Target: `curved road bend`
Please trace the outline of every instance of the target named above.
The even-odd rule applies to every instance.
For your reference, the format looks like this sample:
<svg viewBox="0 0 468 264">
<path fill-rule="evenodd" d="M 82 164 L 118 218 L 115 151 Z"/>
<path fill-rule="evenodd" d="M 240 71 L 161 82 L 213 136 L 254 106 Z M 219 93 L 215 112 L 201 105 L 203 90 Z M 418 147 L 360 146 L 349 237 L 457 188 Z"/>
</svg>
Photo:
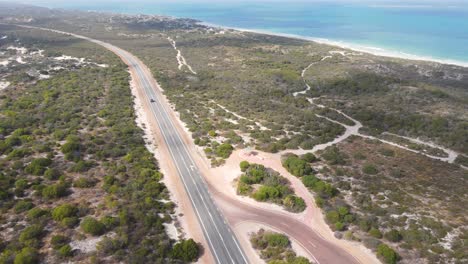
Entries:
<svg viewBox="0 0 468 264">
<path fill-rule="evenodd" d="M 142 62 L 130 53 L 108 43 L 75 34 L 51 29 L 21 25 L 22 27 L 45 30 L 72 36 L 90 41 L 104 47 L 118 55 L 129 67 L 136 76 L 132 76 L 144 91 L 148 101 L 152 98 L 155 102 L 150 104 L 151 110 L 156 121 L 186 190 L 198 219 L 215 261 L 221 264 L 236 263 L 248 263 L 247 258 L 240 245 L 209 193 L 208 187 L 222 208 L 225 215 L 233 226 L 245 221 L 262 223 L 284 232 L 303 246 L 320 264 L 333 263 L 343 264 L 348 263 L 360 263 L 351 254 L 324 239 L 308 226 L 293 217 L 281 213 L 269 211 L 235 200 L 207 185 L 200 173 L 168 111 L 172 111 L 157 86 L 156 82 L 150 72 Z"/>
</svg>

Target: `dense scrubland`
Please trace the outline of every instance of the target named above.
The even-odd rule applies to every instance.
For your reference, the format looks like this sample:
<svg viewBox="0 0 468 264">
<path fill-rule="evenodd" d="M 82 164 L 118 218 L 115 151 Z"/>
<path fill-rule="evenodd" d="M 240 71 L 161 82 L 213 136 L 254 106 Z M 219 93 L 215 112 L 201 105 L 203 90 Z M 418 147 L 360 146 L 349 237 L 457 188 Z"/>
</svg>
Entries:
<svg viewBox="0 0 468 264">
<path fill-rule="evenodd" d="M 162 181 L 157 162 L 145 146 L 141 129 L 136 126 L 132 95 L 129 86 L 129 75 L 120 60 L 108 51 L 87 42 L 47 32 L 2 26 L 0 33 L 9 36 L 8 42 L 3 41 L 0 47 L 8 45 L 23 45 L 30 49 L 45 49 L 45 57 L 65 54 L 79 56 L 106 63 L 108 67 L 89 66 L 63 69 L 42 80 L 26 74 L 30 68 L 45 69 L 49 67 L 47 59 L 11 67 L 3 73 L 12 82 L 12 86 L 0 92 L 0 168 L 0 263 L 48 263 L 66 262 L 113 263 L 121 261 L 131 263 L 175 263 L 190 262 L 198 257 L 199 246 L 191 239 L 176 241 L 167 236 L 163 223 L 173 223 L 174 204 L 170 201 L 168 192 Z"/>
<path fill-rule="evenodd" d="M 344 127 L 316 115 L 325 116 L 349 125 L 351 121 L 336 112 L 311 104 L 308 99 L 317 98 L 313 101 L 342 111 L 364 124 L 360 132 L 396 141 L 382 132 L 389 132 L 433 142 L 460 152 L 456 163 L 467 165 L 468 143 L 468 103 L 468 69 L 461 67 L 380 57 L 348 51 L 331 52 L 342 49 L 305 41 L 258 34 L 211 28 L 196 24 L 189 20 L 176 20 L 162 17 L 110 15 L 88 13 L 77 16 L 67 12 L 42 10 L 39 14 L 23 11 L 17 21 L 24 21 L 25 14 L 34 17 L 32 24 L 73 32 L 108 41 L 132 52 L 149 66 L 190 131 L 196 144 L 203 147 L 215 166 L 222 164 L 234 148 L 254 148 L 269 152 L 276 152 L 286 149 L 312 149 L 316 144 L 328 142 L 344 132 Z M 458 165 L 442 162 L 389 145 L 357 137 L 352 138 L 318 153 L 317 157 L 288 155 L 283 157 L 283 165 L 315 194 L 317 205 L 323 208 L 326 219 L 338 237 L 359 241 L 373 250 L 385 263 L 465 263 L 468 258 L 466 254 L 467 221 L 463 206 L 466 202 L 467 172 Z M 263 181 L 276 174 L 254 164 L 248 164 L 257 170 L 253 174 L 246 168 L 243 186 L 247 195 L 254 195 L 259 185 L 266 185 Z M 174 39 L 179 50 L 196 73 L 190 72 L 186 66 L 178 67 L 177 52 L 166 37 Z M 441 154 L 439 149 L 412 145 L 412 149 L 422 149 L 429 153 Z M 48 161 L 40 160 L 26 170 L 33 172 L 36 166 L 48 168 Z M 305 89 L 307 83 L 312 88 L 304 94 L 292 95 Z M 9 10 L 7 15 L 15 15 L 15 11 Z M 269 201 L 279 203 L 279 197 Z M 68 140 L 68 133 L 60 140 Z M 263 175 L 259 180 L 255 175 Z M 49 18 L 52 11 L 54 19 Z"/>
<path fill-rule="evenodd" d="M 400 260 L 406 263 L 423 258 L 432 263 L 443 263 L 447 261 L 462 263 L 466 257 L 464 241 L 467 231 L 463 223 L 467 221 L 463 207 L 467 197 L 463 192 L 466 187 L 466 171 L 457 166 L 438 161 L 438 168 L 433 169 L 430 165 L 433 161 L 429 158 L 372 140 L 365 140 L 359 137 L 353 137 L 348 141 L 326 149 L 320 153 L 320 159 L 309 154 L 298 156 L 289 153 L 283 157 L 283 166 L 292 174 L 300 178 L 305 186 L 314 194 L 316 203 L 324 212 L 326 221 L 335 232 L 335 237 L 361 242 L 367 247 L 373 250 L 384 263 L 395 263 Z"/>
</svg>

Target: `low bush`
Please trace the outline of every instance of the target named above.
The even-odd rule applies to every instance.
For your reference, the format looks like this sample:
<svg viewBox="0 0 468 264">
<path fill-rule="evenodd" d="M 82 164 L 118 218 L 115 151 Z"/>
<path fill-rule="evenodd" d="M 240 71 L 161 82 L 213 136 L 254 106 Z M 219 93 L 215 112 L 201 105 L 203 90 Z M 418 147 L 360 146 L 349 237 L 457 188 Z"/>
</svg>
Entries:
<svg viewBox="0 0 468 264">
<path fill-rule="evenodd" d="M 391 242 L 398 242 L 402 240 L 402 236 L 398 230 L 393 229 L 385 233 L 384 238 Z"/>
<path fill-rule="evenodd" d="M 80 226 L 84 232 L 90 234 L 94 236 L 98 236 L 104 234 L 106 230 L 106 228 L 104 224 L 92 217 L 85 217 L 81 222 Z"/>
<path fill-rule="evenodd" d="M 200 253 L 200 247 L 193 239 L 189 239 L 187 240 L 183 240 L 175 244 L 173 247 L 171 255 L 175 258 L 187 262 L 192 262 L 198 259 L 198 257 Z"/>
<path fill-rule="evenodd" d="M 67 217 L 77 216 L 75 215 L 78 213 L 78 209 L 73 205 L 65 203 L 53 209 L 52 214 L 52 218 L 56 221 L 60 221 Z"/>
<path fill-rule="evenodd" d="M 14 264 L 33 264 L 38 263 L 39 257 L 37 250 L 33 248 L 29 247 L 25 247 L 17 254 L 16 255 L 14 260 Z"/>
<path fill-rule="evenodd" d="M 362 169 L 363 173 L 371 175 L 374 175 L 378 173 L 378 169 L 374 166 L 376 165 L 370 164 L 365 164 Z"/>
<path fill-rule="evenodd" d="M 384 263 L 389 264 L 393 264 L 397 262 L 399 257 L 397 253 L 391 248 L 385 244 L 380 244 L 377 248 L 377 255 Z"/>
</svg>

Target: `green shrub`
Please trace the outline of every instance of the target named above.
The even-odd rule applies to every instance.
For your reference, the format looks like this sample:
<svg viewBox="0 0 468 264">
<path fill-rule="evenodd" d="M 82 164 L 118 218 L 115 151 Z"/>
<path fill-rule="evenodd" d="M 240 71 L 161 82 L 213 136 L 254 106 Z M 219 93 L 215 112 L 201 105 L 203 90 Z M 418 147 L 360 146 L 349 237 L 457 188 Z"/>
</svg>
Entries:
<svg viewBox="0 0 468 264">
<path fill-rule="evenodd" d="M 172 250 L 171 254 L 174 258 L 182 260 L 186 262 L 195 262 L 198 258 L 200 253 L 200 249 L 197 243 L 192 239 L 187 239 L 189 240 L 183 240 L 175 244 Z"/>
<path fill-rule="evenodd" d="M 15 183 L 15 188 L 23 190 L 28 188 L 29 185 L 27 180 L 23 179 L 18 179 Z"/>
<path fill-rule="evenodd" d="M 73 251 L 70 245 L 65 245 L 61 247 L 60 247 L 57 252 L 58 255 L 63 258 L 69 257 L 73 255 Z"/>
<path fill-rule="evenodd" d="M 384 263 L 389 264 L 393 264 L 397 262 L 399 258 L 398 254 L 391 248 L 385 244 L 380 244 L 377 248 L 377 255 Z"/>
<path fill-rule="evenodd" d="M 59 170 L 52 168 L 47 169 L 44 173 L 44 177 L 49 180 L 57 180 L 61 174 Z"/>
<path fill-rule="evenodd" d="M 385 233 L 384 237 L 391 242 L 398 242 L 402 240 L 402 236 L 398 230 L 393 229 Z"/>
<path fill-rule="evenodd" d="M 321 181 L 318 178 L 313 175 L 306 175 L 301 178 L 301 179 L 304 185 L 307 187 L 311 189 L 315 187 L 315 184 L 319 181 Z"/>
<path fill-rule="evenodd" d="M 335 230 L 339 231 L 343 231 L 345 229 L 345 225 L 341 222 L 337 222 L 334 224 Z"/>
<path fill-rule="evenodd" d="M 375 228 L 371 228 L 369 231 L 369 235 L 371 235 L 371 236 L 379 239 L 382 238 L 382 234 L 379 229 Z"/>
<path fill-rule="evenodd" d="M 69 141 L 62 145 L 61 149 L 62 153 L 66 154 L 79 151 L 81 148 L 80 144 L 77 141 L 73 140 L 71 141 Z"/>
<path fill-rule="evenodd" d="M 344 217 L 344 216 L 349 214 L 349 208 L 345 206 L 341 206 L 337 208 L 338 214 L 339 212 L 340 217 Z"/>
<path fill-rule="evenodd" d="M 22 243 L 26 243 L 28 240 L 37 239 L 41 237 L 44 231 L 42 226 L 38 225 L 32 225 L 27 227 L 20 233 L 19 240 Z"/>
<path fill-rule="evenodd" d="M 20 213 L 29 210 L 34 207 L 34 205 L 31 201 L 27 200 L 19 200 L 15 205 L 14 209 L 16 213 Z"/>
<path fill-rule="evenodd" d="M 67 217 L 77 216 L 75 215 L 78 213 L 78 209 L 74 206 L 70 204 L 63 204 L 53 209 L 52 214 L 52 218 L 56 221 L 60 221 Z"/>
<path fill-rule="evenodd" d="M 28 211 L 27 216 L 30 219 L 36 219 L 40 217 L 48 214 L 49 212 L 38 207 L 35 207 Z"/>
<path fill-rule="evenodd" d="M 313 154 L 311 153 L 307 153 L 303 155 L 300 158 L 305 161 L 310 163 L 316 161 L 317 161 L 317 157 Z"/>
<path fill-rule="evenodd" d="M 330 198 L 335 196 L 338 194 L 338 190 L 335 188 L 330 184 L 320 180 L 315 185 L 313 189 L 319 195 L 324 198 Z"/>
<path fill-rule="evenodd" d="M 25 172 L 28 173 L 35 175 L 42 175 L 45 171 L 47 169 L 46 167 L 52 164 L 52 160 L 51 160 L 47 158 L 39 158 L 32 160 L 30 164 L 29 165 L 25 167 Z"/>
<path fill-rule="evenodd" d="M 53 248 L 57 250 L 63 246 L 69 243 L 69 238 L 65 236 L 61 235 L 53 235 L 51 239 L 51 244 Z"/>
<path fill-rule="evenodd" d="M 281 193 L 278 188 L 270 186 L 268 186 L 262 185 L 252 196 L 253 198 L 258 201 L 264 201 L 270 199 L 278 198 L 281 194 Z"/>
<path fill-rule="evenodd" d="M 58 183 L 53 185 L 47 186 L 43 189 L 42 190 L 42 197 L 46 199 L 55 199 L 66 196 L 67 194 L 67 188 L 65 184 L 63 183 Z"/>
<path fill-rule="evenodd" d="M 233 150 L 234 149 L 232 145 L 227 143 L 224 143 L 220 145 L 216 148 L 216 155 L 222 158 L 227 159 L 231 154 Z"/>
<path fill-rule="evenodd" d="M 95 164 L 94 162 L 90 161 L 79 160 L 76 164 L 71 167 L 70 170 L 72 172 L 85 172 L 92 168 Z"/>
<path fill-rule="evenodd" d="M 240 181 L 238 183 L 237 190 L 237 194 L 242 195 L 247 195 L 251 193 L 253 189 L 250 185 Z"/>
<path fill-rule="evenodd" d="M 104 234 L 106 230 L 104 224 L 103 224 L 94 218 L 92 217 L 85 217 L 81 222 L 80 226 L 84 232 L 90 234 L 94 236 L 98 236 Z"/>
<path fill-rule="evenodd" d="M 319 197 L 315 197 L 315 201 L 316 205 L 320 208 L 323 208 L 324 204 L 324 202 L 323 198 Z"/>
<path fill-rule="evenodd" d="M 214 130 L 210 130 L 209 132 L 208 130 L 208 135 L 212 137 L 216 137 L 217 135 L 216 131 Z"/>
<path fill-rule="evenodd" d="M 288 211 L 295 212 L 301 212 L 305 210 L 306 206 L 305 202 L 302 198 L 295 195 L 287 195 L 283 200 L 283 204 Z"/>
<path fill-rule="evenodd" d="M 282 165 L 292 174 L 299 177 L 309 174 L 313 171 L 312 170 L 310 166 L 306 161 L 299 158 L 298 156 L 294 155 L 289 155 L 283 160 Z"/>
<path fill-rule="evenodd" d="M 14 260 L 14 264 L 33 264 L 38 263 L 39 257 L 37 251 L 34 249 L 29 247 L 25 247 L 27 248 L 23 248 L 18 254 L 17 253 Z"/>
<path fill-rule="evenodd" d="M 110 230 L 112 229 L 119 224 L 119 219 L 116 217 L 109 216 L 105 216 L 101 218 L 100 221 L 105 227 L 106 230 Z"/>
<path fill-rule="evenodd" d="M 277 247 L 285 247 L 289 246 L 290 241 L 289 241 L 288 237 L 282 234 L 276 233 L 268 232 L 266 233 L 265 233 L 264 237 L 268 244 L 268 246 Z"/>
<path fill-rule="evenodd" d="M 73 186 L 77 188 L 90 188 L 95 186 L 96 182 L 96 180 L 92 178 L 82 177 L 81 177 L 74 181 Z"/>
<path fill-rule="evenodd" d="M 359 226 L 362 231 L 367 232 L 370 230 L 372 224 L 370 220 L 366 219 L 361 219 L 359 222 Z"/>
<path fill-rule="evenodd" d="M 372 164 L 365 164 L 362 169 L 362 170 L 365 174 L 374 175 L 378 173 L 378 169 Z"/>
<path fill-rule="evenodd" d="M 250 165 L 249 162 L 245 161 L 241 161 L 240 164 L 240 168 L 242 172 L 244 172 L 248 169 Z"/>
<path fill-rule="evenodd" d="M 338 148 L 336 146 L 332 146 L 325 149 L 326 150 L 322 153 L 322 157 L 326 160 L 328 164 L 333 165 L 345 165 L 346 163 L 346 155 L 340 152 Z"/>
<path fill-rule="evenodd" d="M 72 228 L 76 226 L 79 222 L 79 218 L 74 216 L 72 217 L 66 217 L 60 221 L 61 225 L 65 227 Z"/>
<path fill-rule="evenodd" d="M 335 223 L 339 221 L 340 221 L 340 216 L 338 212 L 333 210 L 326 213 L 326 218 L 329 223 Z"/>
</svg>

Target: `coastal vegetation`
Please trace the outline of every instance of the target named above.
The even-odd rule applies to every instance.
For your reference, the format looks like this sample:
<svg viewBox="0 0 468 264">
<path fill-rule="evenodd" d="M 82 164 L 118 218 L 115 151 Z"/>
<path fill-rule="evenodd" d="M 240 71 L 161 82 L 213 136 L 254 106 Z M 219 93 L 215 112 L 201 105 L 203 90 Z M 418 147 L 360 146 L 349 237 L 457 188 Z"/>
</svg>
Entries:
<svg viewBox="0 0 468 264">
<path fill-rule="evenodd" d="M 163 224 L 173 222 L 174 204 L 170 201 L 168 192 L 161 180 L 163 176 L 153 155 L 146 149 L 142 131 L 136 125 L 128 73 L 119 58 L 93 44 L 58 34 L 1 25 L 0 32 L 13 37 L 7 42 L 2 42 L 0 48 L 18 43 L 30 49 L 45 49 L 44 54 L 59 53 L 81 56 L 109 66 L 103 67 L 90 65 L 49 73 L 48 78 L 25 77 L 32 66 L 26 63 L 1 74 L 13 83 L 13 87 L 0 91 L 0 166 L 0 263 L 72 262 L 76 261 L 93 262 L 105 261 L 143 263 L 191 262 L 197 259 L 201 248 L 192 239 L 177 241 L 168 237 Z M 36 69 L 49 68 L 52 59 L 46 55 L 33 64 Z M 91 243 L 94 236 L 98 245 L 83 247 L 78 245 Z"/>
<path fill-rule="evenodd" d="M 331 182 L 338 192 L 334 204 L 346 204 L 346 210 L 342 208 L 331 209 L 328 205 L 322 206 L 322 199 L 317 199 L 319 195 L 315 189 L 316 198 L 326 213 L 326 219 L 334 230 L 343 231 L 335 235 L 346 239 L 363 242 L 366 247 L 372 248 L 384 263 L 394 263 L 401 259 L 407 261 L 414 258 L 415 254 L 431 263 L 441 263 L 448 259 L 460 261 L 466 258 L 462 241 L 467 231 L 462 225 L 466 220 L 463 210 L 464 205 L 463 190 L 465 185 L 466 171 L 454 165 L 432 159 L 375 141 L 353 137 L 349 140 L 327 149 L 320 154 L 322 161 L 315 163 L 322 168 L 317 170 L 316 177 Z M 345 221 L 340 212 L 350 211 L 352 221 Z M 340 162 L 329 157 L 342 157 Z M 341 230 L 342 225 L 336 223 L 347 223 Z"/>
</svg>

